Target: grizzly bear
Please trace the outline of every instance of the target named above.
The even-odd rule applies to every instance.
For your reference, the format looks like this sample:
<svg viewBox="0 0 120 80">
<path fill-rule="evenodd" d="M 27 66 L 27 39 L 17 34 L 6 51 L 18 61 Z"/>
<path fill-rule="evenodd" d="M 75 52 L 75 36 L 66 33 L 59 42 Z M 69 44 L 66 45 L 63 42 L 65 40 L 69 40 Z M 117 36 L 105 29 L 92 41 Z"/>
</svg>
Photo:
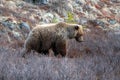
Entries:
<svg viewBox="0 0 120 80">
<path fill-rule="evenodd" d="M 24 55 L 32 50 L 34 50 L 40 53 L 48 54 L 49 53 L 49 49 L 52 49 L 54 53 L 55 57 L 56 56 L 59 54 L 61 54 L 63 58 L 66 54 L 66 43 L 68 39 L 76 39 L 76 41 L 81 42 L 83 41 L 83 29 L 81 25 L 75 24 L 71 24 L 63 22 L 58 22 L 60 23 L 52 24 L 40 25 L 33 28 L 31 32 L 29 33 L 28 37 L 25 42 L 24 47 L 25 52 L 23 56 L 26 56 Z"/>
</svg>

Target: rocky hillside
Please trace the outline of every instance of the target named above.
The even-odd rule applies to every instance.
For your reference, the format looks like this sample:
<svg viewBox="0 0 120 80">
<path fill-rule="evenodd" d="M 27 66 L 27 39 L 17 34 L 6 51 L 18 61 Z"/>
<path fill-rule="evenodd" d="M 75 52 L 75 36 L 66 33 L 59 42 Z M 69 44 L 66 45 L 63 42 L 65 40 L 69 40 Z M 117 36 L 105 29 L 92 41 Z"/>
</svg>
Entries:
<svg viewBox="0 0 120 80">
<path fill-rule="evenodd" d="M 76 23 L 78 23 L 84 25 L 88 27 L 88 22 L 92 23 L 92 26 L 97 27 L 95 26 L 100 27 L 104 29 L 113 28 L 111 29 L 119 30 L 120 20 L 120 10 L 119 1 L 115 0 L 110 0 L 112 1 L 106 0 L 87 0 L 89 1 L 81 0 L 77 0 L 73 1 L 69 0 L 65 1 L 67 0 L 60 1 L 62 0 L 51 0 L 45 5 L 41 5 L 37 4 L 37 5 L 29 3 L 29 0 L 28 0 L 25 2 L 21 0 L 1 0 L 0 3 L 0 17 L 1 29 L 1 33 L 5 32 L 9 32 L 14 37 L 17 39 L 25 39 L 31 28 L 32 29 L 35 25 L 42 24 L 51 23 L 55 23 L 61 21 Z M 9 34 L 8 37 L 7 35 L 9 43 L 11 39 L 10 35 Z M 8 31 L 5 31 L 6 30 Z"/>
<path fill-rule="evenodd" d="M 119 30 L 120 20 L 120 10 L 119 1 L 117 0 L 110 0 L 112 1 L 106 0 L 87 0 L 89 1 L 81 0 L 77 0 L 73 1 L 69 0 L 50 0 L 46 5 L 42 5 L 38 4 L 36 5 L 28 2 L 33 1 L 31 0 L 26 0 L 26 2 L 25 2 L 21 0 L 1 0 L 0 3 L 0 15 L 1 31 L 6 32 L 5 29 L 12 35 L 17 39 L 24 39 L 32 28 L 36 25 L 40 24 L 53 23 L 64 21 L 70 23 L 78 23 L 83 25 L 87 27 L 89 27 L 88 22 L 93 24 L 91 26 L 98 27 L 105 29 L 111 28 L 117 30 Z M 10 35 L 8 35 L 8 38 L 9 42 L 11 38 L 9 37 Z"/>
<path fill-rule="evenodd" d="M 39 0 L 0 0 L 0 80 L 119 80 L 120 78 L 120 14 L 120 1 L 118 0 L 48 0 L 47 4 L 41 4 L 40 5 Z M 56 23 L 61 21 L 64 21 L 70 23 L 77 23 L 83 25 L 85 33 L 84 37 L 85 41 L 86 42 L 80 43 L 79 43 L 74 40 L 69 41 L 68 45 L 67 46 L 68 55 L 64 58 L 56 57 L 53 56 L 53 52 L 52 52 L 48 55 L 39 55 L 37 52 L 33 53 L 31 52 L 26 58 L 22 58 L 21 55 L 21 50 L 22 52 L 24 42 L 27 36 L 31 29 L 37 25 L 49 23 Z M 35 3 L 31 2 L 35 1 Z"/>
</svg>

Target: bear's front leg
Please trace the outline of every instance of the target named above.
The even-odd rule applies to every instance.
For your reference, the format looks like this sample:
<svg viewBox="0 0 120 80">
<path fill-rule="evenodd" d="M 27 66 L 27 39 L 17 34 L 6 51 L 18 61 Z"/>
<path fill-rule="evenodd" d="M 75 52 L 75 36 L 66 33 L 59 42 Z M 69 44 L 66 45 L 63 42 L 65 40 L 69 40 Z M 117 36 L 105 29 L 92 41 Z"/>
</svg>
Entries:
<svg viewBox="0 0 120 80">
<path fill-rule="evenodd" d="M 62 57 L 65 57 L 66 55 L 66 42 L 67 41 L 64 40 L 56 42 L 56 44 L 54 48 L 53 49 L 54 55 L 57 56 L 59 54 L 61 54 Z"/>
</svg>

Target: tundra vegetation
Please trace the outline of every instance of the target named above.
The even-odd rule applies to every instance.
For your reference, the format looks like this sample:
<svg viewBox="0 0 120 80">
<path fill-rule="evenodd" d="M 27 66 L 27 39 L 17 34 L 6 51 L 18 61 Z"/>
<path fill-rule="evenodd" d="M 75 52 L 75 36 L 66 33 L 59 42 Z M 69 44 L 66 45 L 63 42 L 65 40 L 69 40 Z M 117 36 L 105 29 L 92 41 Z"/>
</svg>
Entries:
<svg viewBox="0 0 120 80">
<path fill-rule="evenodd" d="M 89 0 L 91 1 L 83 0 L 50 0 L 48 1 L 48 5 L 42 5 L 29 3 L 29 0 L 23 0 L 25 1 L 19 0 L 0 0 L 0 80 L 119 80 L 120 78 L 120 25 L 119 4 L 120 0 Z M 36 52 L 31 52 L 28 56 L 27 54 L 26 58 L 21 57 L 22 54 L 21 54 L 25 40 L 29 32 L 30 31 L 25 31 L 31 29 L 36 25 L 62 21 L 67 21 L 71 23 L 71 19 L 74 22 L 85 26 L 85 30 L 84 41 L 83 43 L 79 43 L 74 40 L 69 40 L 68 44 L 67 45 L 67 51 L 69 54 L 64 58 L 59 57 L 55 57 L 52 51 L 51 51 L 49 55 L 40 55 Z M 23 23 L 21 27 L 20 27 L 19 23 Z M 70 12 L 69 17 L 68 16 L 68 12 Z M 66 3 L 70 3 L 67 6 Z M 27 26 L 25 25 L 28 24 Z"/>
</svg>

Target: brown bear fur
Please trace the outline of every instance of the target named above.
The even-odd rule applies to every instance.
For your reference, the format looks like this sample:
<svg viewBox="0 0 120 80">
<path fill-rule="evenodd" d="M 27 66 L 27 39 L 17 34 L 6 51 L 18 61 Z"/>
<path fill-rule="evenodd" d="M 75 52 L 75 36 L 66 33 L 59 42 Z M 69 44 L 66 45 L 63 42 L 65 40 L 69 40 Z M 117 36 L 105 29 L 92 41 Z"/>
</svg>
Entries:
<svg viewBox="0 0 120 80">
<path fill-rule="evenodd" d="M 64 57 L 66 54 L 66 43 L 68 39 L 75 39 L 80 42 L 83 41 L 83 30 L 81 25 L 75 24 L 70 24 L 63 22 L 58 22 L 60 23 L 53 24 L 41 25 L 37 26 L 34 28 L 32 30 L 29 34 L 28 38 L 26 40 L 24 45 L 25 53 L 27 52 L 27 53 L 31 51 L 32 50 L 34 50 L 40 53 L 44 53 L 45 54 L 49 53 L 49 49 L 52 49 L 54 53 L 55 57 L 56 56 L 59 54 L 60 54 Z"/>
</svg>

